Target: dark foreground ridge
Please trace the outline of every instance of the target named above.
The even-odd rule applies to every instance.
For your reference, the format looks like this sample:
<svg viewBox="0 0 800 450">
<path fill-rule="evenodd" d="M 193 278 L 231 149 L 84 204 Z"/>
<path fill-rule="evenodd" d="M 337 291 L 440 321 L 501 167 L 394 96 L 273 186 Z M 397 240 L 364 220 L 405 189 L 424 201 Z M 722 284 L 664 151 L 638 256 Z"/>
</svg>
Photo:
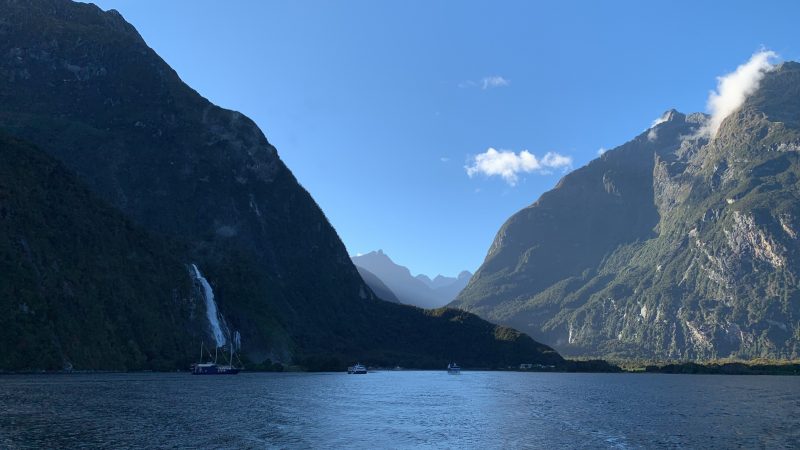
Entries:
<svg viewBox="0 0 800 450">
<path fill-rule="evenodd" d="M 193 312 L 196 308 L 196 296 L 186 269 L 177 256 L 183 251 L 180 246 L 147 233 L 90 192 L 74 175 L 51 157 L 31 145 L 0 134 L 0 275 L 0 362 L 0 369 L 7 370 L 81 368 L 147 368 L 166 369 L 189 364 L 187 350 L 199 341 L 205 327 Z"/>
</svg>

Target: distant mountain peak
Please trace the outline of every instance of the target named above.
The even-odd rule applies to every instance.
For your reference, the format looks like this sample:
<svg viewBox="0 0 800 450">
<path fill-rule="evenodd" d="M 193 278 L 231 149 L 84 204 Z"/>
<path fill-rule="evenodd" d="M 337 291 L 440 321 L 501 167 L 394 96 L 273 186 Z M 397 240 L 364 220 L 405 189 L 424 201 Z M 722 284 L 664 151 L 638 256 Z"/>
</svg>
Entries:
<svg viewBox="0 0 800 450">
<path fill-rule="evenodd" d="M 662 123 L 667 122 L 671 122 L 675 121 L 680 122 L 684 122 L 686 117 L 683 113 L 681 113 L 674 108 L 668 110 L 661 116 L 662 120 Z"/>
<path fill-rule="evenodd" d="M 420 280 L 428 285 L 429 285 L 435 280 L 431 280 L 431 278 L 424 274 L 418 274 L 415 278 Z"/>
<path fill-rule="evenodd" d="M 413 276 L 408 268 L 396 263 L 380 249 L 351 257 L 354 264 L 374 275 L 380 280 L 383 285 L 393 292 L 400 302 L 426 308 L 437 308 L 445 305 L 452 301 L 468 282 L 472 274 L 468 271 L 463 271 L 456 277 L 448 277 L 440 274 L 432 278 L 425 274 L 420 274 Z M 381 285 L 372 287 L 370 280 L 366 278 L 363 280 L 377 291 L 384 289 Z"/>
<path fill-rule="evenodd" d="M 391 258 L 381 249 L 377 249 L 379 250 L 372 251 L 362 254 L 356 255 L 356 257 L 363 258 L 372 258 L 391 261 Z"/>
</svg>

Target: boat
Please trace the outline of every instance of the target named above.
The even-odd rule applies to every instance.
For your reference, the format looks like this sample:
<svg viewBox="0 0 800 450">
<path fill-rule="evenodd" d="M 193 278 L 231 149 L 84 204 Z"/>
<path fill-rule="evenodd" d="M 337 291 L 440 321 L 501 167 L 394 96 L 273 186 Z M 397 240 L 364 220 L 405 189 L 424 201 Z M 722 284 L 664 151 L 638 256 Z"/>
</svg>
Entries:
<svg viewBox="0 0 800 450">
<path fill-rule="evenodd" d="M 354 364 L 356 365 L 350 366 L 348 368 L 347 373 L 350 374 L 366 374 L 367 372 L 367 368 L 359 363 Z"/>
<path fill-rule="evenodd" d="M 200 362 L 192 364 L 190 370 L 192 375 L 235 375 L 240 372 L 241 368 L 234 366 L 233 359 L 234 355 L 233 342 L 231 342 L 230 351 L 230 357 L 227 365 L 223 365 L 217 364 L 217 349 L 215 350 L 214 361 L 212 362 L 203 362 L 203 344 L 201 341 L 201 355 Z"/>
<path fill-rule="evenodd" d="M 456 375 L 460 374 L 461 370 L 461 368 L 455 363 L 449 363 L 447 367 L 447 372 L 452 375 Z"/>
<path fill-rule="evenodd" d="M 212 362 L 208 363 L 197 363 L 192 365 L 192 375 L 235 375 L 239 373 L 240 369 L 231 365 L 221 365 Z"/>
</svg>

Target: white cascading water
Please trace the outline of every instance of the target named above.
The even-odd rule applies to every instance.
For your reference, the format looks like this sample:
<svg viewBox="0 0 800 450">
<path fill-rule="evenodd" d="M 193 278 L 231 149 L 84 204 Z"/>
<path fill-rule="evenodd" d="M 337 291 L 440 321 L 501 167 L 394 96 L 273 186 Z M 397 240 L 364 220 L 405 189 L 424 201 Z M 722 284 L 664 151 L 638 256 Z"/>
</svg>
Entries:
<svg viewBox="0 0 800 450">
<path fill-rule="evenodd" d="M 223 347 L 226 343 L 226 339 L 221 327 L 219 315 L 212 288 L 206 279 L 201 273 L 195 264 L 190 265 L 194 272 L 195 279 L 199 281 L 203 288 L 203 292 L 206 305 L 206 311 L 207 315 L 217 347 Z"/>
<path fill-rule="evenodd" d="M 240 351 L 241 347 L 241 336 L 239 332 L 240 331 L 234 331 L 233 340 L 235 349 Z"/>
</svg>

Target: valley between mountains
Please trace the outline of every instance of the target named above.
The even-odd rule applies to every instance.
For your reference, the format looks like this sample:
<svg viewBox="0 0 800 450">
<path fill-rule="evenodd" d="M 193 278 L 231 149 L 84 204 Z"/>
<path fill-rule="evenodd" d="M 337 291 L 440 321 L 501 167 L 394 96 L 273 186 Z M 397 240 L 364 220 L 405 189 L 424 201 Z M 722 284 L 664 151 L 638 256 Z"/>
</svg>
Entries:
<svg viewBox="0 0 800 450">
<path fill-rule="evenodd" d="M 764 69 L 755 89 L 724 119 L 669 110 L 650 129 L 564 176 L 555 187 L 505 221 L 478 270 L 447 277 L 416 276 L 381 251 L 351 257 L 332 225 L 255 122 L 243 114 L 216 106 L 186 84 L 118 12 L 67 0 L 0 0 L 0 308 L 0 371 L 119 370 L 184 370 L 195 360 L 199 345 L 236 347 L 247 367 L 337 371 L 356 361 L 376 366 L 439 369 L 456 360 L 465 368 L 506 368 L 533 363 L 561 370 L 615 370 L 604 363 L 568 361 L 565 357 L 699 361 L 721 358 L 790 360 L 800 358 L 800 63 L 784 62 Z"/>
</svg>

